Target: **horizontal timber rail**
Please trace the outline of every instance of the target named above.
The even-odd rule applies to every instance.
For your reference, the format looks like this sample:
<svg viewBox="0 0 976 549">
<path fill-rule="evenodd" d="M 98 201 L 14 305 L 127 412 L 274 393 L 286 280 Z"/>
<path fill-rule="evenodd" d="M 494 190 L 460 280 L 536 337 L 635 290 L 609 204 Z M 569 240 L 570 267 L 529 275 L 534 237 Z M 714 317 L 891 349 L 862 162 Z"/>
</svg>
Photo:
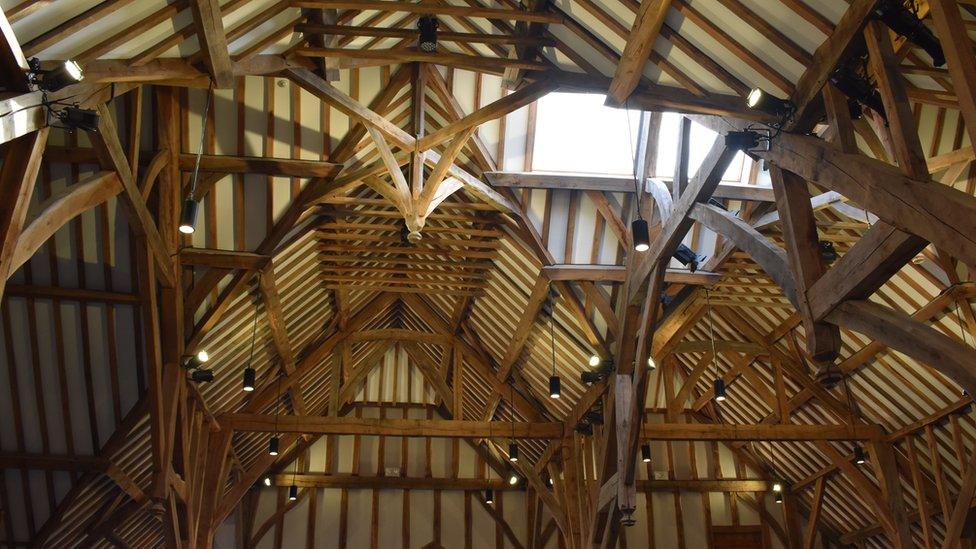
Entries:
<svg viewBox="0 0 976 549">
<path fill-rule="evenodd" d="M 456 438 L 484 438 L 492 436 L 501 436 L 519 439 L 557 439 L 563 437 L 564 427 L 563 422 L 516 422 L 492 421 L 385 419 L 285 415 L 281 416 L 237 413 L 220 415 L 218 420 L 222 426 L 238 431 L 290 433 L 329 435 L 357 435 Z M 775 440 L 789 441 L 880 440 L 885 436 L 881 427 L 876 425 L 790 425 L 772 424 L 750 425 L 727 425 L 662 423 L 644 425 L 642 433 L 643 439 L 660 440 L 699 440 L 732 441 Z"/>
</svg>

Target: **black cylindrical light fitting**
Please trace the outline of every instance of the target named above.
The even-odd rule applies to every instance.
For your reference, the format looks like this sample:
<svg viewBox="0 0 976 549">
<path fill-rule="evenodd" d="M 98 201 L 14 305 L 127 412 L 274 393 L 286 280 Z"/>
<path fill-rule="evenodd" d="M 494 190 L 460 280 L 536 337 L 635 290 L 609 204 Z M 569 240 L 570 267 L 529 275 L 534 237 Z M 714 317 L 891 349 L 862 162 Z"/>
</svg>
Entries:
<svg viewBox="0 0 976 549">
<path fill-rule="evenodd" d="M 829 77 L 830 82 L 840 91 L 850 98 L 854 99 L 876 112 L 886 119 L 886 112 L 880 95 L 868 80 L 860 76 L 850 68 L 846 66 L 840 66 L 833 70 Z"/>
<path fill-rule="evenodd" d="M 251 392 L 255 390 L 256 373 L 254 369 L 248 366 L 244 371 L 243 378 L 243 390 L 246 392 Z"/>
<path fill-rule="evenodd" d="M 559 376 L 554 375 L 549 378 L 549 394 L 550 398 L 555 399 L 559 399 L 561 395 L 561 380 Z"/>
<path fill-rule="evenodd" d="M 77 129 L 92 133 L 97 133 L 100 117 L 97 111 L 73 106 L 69 106 L 59 111 L 57 115 L 60 121 L 70 128 Z"/>
<path fill-rule="evenodd" d="M 289 488 L 288 498 L 291 502 L 297 500 L 298 493 L 298 489 L 297 485 L 292 484 Z"/>
<path fill-rule="evenodd" d="M 484 497 L 484 502 L 489 505 L 494 503 L 493 490 L 494 489 L 489 488 L 485 490 Z"/>
<path fill-rule="evenodd" d="M 420 18 L 418 22 L 419 35 L 419 39 L 418 43 L 420 50 L 429 53 L 434 52 L 437 48 L 437 38 L 438 20 L 432 16 L 428 15 Z"/>
<path fill-rule="evenodd" d="M 643 463 L 651 463 L 651 449 L 649 444 L 645 444 L 641 446 L 641 459 Z"/>
<path fill-rule="evenodd" d="M 179 229 L 180 232 L 184 234 L 192 234 L 195 230 L 195 224 L 199 205 L 197 201 L 191 198 L 187 198 L 184 202 L 181 214 Z"/>
<path fill-rule="evenodd" d="M 508 450 L 509 462 L 517 462 L 519 459 L 519 448 L 516 442 L 513 441 L 509 443 Z"/>
<path fill-rule="evenodd" d="M 270 438 L 269 443 L 269 455 L 273 456 L 277 456 L 279 453 L 279 437 L 276 435 Z"/>
<path fill-rule="evenodd" d="M 715 401 L 720 402 L 726 400 L 726 389 L 724 380 L 721 378 L 716 378 L 713 382 L 714 397 Z"/>
<path fill-rule="evenodd" d="M 206 369 L 197 369 L 191 372 L 191 381 L 198 383 L 208 383 L 214 381 L 214 374 L 212 370 Z"/>
<path fill-rule="evenodd" d="M 854 460 L 856 464 L 861 465 L 866 464 L 866 456 L 864 451 L 861 446 L 855 446 L 854 451 Z"/>
<path fill-rule="evenodd" d="M 940 67 L 945 64 L 945 56 L 939 40 L 925 24 L 900 0 L 881 0 L 875 5 L 874 15 L 893 31 L 923 49 L 932 58 L 934 67 Z"/>
<path fill-rule="evenodd" d="M 638 252 L 643 252 L 649 250 L 649 230 L 647 221 L 642 218 L 637 218 L 632 223 L 631 227 L 634 250 Z"/>
</svg>

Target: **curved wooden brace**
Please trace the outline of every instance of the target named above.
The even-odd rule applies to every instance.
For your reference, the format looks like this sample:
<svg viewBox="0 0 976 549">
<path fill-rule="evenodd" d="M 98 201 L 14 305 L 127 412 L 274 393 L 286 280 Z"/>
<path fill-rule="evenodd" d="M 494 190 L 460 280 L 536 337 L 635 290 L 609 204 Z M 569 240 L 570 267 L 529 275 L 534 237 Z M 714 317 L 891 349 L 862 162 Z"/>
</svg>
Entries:
<svg viewBox="0 0 976 549">
<path fill-rule="evenodd" d="M 826 317 L 827 321 L 863 334 L 924 363 L 957 383 L 972 395 L 976 393 L 976 371 L 971 367 L 975 350 L 957 342 L 934 328 L 914 319 L 908 315 L 876 303 L 864 300 L 849 300 L 839 305 Z"/>
<path fill-rule="evenodd" d="M 670 190 L 662 181 L 652 178 L 648 178 L 645 184 L 645 190 L 650 193 L 653 197 L 661 219 L 661 223 L 668 219 L 673 209 L 673 198 Z"/>
<path fill-rule="evenodd" d="M 40 213 L 23 231 L 18 241 L 12 261 L 10 272 L 14 272 L 34 255 L 39 248 L 64 225 L 77 216 L 123 191 L 120 181 L 115 171 L 100 171 L 48 199 L 44 204 Z"/>
<path fill-rule="evenodd" d="M 690 217 L 717 233 L 728 239 L 738 248 L 748 253 L 779 286 L 793 305 L 797 305 L 797 291 L 787 260 L 785 251 L 766 238 L 747 223 L 728 212 L 715 206 L 699 203 L 691 212 Z"/>
</svg>

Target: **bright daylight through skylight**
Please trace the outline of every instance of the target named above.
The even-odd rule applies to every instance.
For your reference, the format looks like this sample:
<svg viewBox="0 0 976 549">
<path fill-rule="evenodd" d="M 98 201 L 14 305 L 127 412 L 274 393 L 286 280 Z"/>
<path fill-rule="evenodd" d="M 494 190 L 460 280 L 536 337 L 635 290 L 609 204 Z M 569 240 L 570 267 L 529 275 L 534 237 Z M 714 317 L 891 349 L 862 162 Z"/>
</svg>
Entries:
<svg viewBox="0 0 976 549">
<path fill-rule="evenodd" d="M 536 122 L 536 133 L 532 165 L 532 171 L 545 171 L 623 175 L 632 175 L 633 156 L 640 126 L 640 112 L 604 106 L 605 96 L 600 94 L 566 93 L 551 93 L 539 101 Z M 680 114 L 664 113 L 661 120 L 657 149 L 657 159 L 652 176 L 671 180 L 674 170 Z M 689 174 L 694 175 L 715 139 L 713 132 L 697 124 L 692 124 Z M 724 181 L 744 181 L 748 175 L 743 153 L 739 153 L 723 177 Z"/>
</svg>

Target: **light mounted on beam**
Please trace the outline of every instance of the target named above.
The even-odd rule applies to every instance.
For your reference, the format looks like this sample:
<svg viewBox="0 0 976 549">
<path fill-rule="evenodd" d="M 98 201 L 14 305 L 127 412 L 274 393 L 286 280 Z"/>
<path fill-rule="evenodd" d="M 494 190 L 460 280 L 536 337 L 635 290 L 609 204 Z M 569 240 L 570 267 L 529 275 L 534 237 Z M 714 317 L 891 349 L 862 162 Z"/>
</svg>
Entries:
<svg viewBox="0 0 976 549">
<path fill-rule="evenodd" d="M 945 64 L 945 56 L 939 40 L 918 16 L 915 4 L 911 1 L 911 9 L 901 0 L 879 0 L 874 8 L 873 15 L 893 31 L 924 50 L 930 56 L 935 67 L 939 67 Z"/>
</svg>

